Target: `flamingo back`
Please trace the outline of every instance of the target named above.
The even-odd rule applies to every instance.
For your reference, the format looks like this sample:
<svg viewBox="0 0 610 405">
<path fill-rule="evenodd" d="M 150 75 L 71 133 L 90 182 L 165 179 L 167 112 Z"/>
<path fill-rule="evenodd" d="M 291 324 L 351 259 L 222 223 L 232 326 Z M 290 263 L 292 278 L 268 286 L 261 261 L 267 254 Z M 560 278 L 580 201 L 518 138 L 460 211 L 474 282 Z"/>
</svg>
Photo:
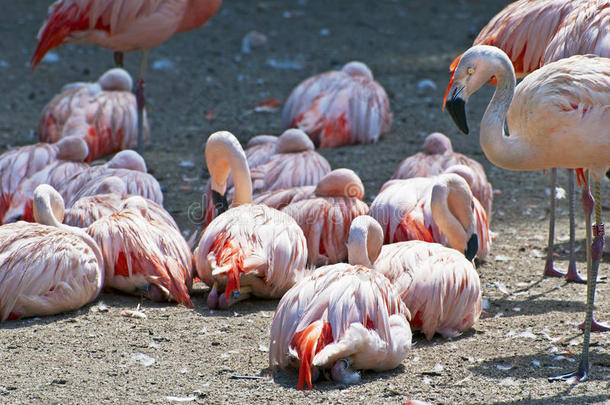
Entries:
<svg viewBox="0 0 610 405">
<path fill-rule="evenodd" d="M 76 235 L 50 226 L 19 223 L 0 226 L 0 321 L 32 316 L 51 315 L 80 308 L 96 298 L 103 286 L 103 263 L 91 247 Z"/>
</svg>

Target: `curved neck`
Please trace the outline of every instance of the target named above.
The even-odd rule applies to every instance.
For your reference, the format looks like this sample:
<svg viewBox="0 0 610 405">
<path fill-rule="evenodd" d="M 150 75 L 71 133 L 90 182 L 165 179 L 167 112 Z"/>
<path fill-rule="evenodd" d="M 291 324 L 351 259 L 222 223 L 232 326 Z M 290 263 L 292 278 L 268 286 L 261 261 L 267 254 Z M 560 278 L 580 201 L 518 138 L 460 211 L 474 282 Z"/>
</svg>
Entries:
<svg viewBox="0 0 610 405">
<path fill-rule="evenodd" d="M 465 181 L 456 175 L 450 175 L 455 176 L 460 180 L 454 178 L 434 185 L 432 189 L 430 204 L 432 214 L 434 221 L 446 238 L 451 247 L 462 252 L 466 251 L 468 240 L 474 232 L 474 215 L 471 208 L 472 204 L 472 195 Z"/>
<path fill-rule="evenodd" d="M 369 216 L 364 215 L 358 217 L 353 220 L 350 228 L 347 246 L 348 252 L 348 260 L 351 265 L 361 265 L 369 268 L 373 268 L 373 264 L 377 259 L 381 250 L 383 242 L 383 230 L 376 220 Z"/>
<path fill-rule="evenodd" d="M 252 186 L 250 172 L 246 156 L 241 146 L 235 137 L 227 131 L 213 133 L 208 140 L 206 145 L 205 154 L 206 161 L 211 179 L 211 188 L 221 195 L 225 195 L 226 189 L 226 181 L 230 171 L 233 174 L 234 188 L 233 205 L 235 206 L 252 202 Z"/>
<path fill-rule="evenodd" d="M 515 170 L 522 166 L 519 162 L 528 161 L 535 158 L 533 151 L 529 144 L 525 143 L 525 139 L 516 132 L 507 136 L 504 130 L 504 123 L 506 119 L 506 115 L 512 101 L 516 84 L 514 70 L 510 61 L 507 57 L 497 57 L 497 67 L 494 72 L 497 82 L 496 90 L 483 116 L 480 127 L 480 142 L 482 149 L 489 160 L 494 164 L 503 168 Z"/>
</svg>

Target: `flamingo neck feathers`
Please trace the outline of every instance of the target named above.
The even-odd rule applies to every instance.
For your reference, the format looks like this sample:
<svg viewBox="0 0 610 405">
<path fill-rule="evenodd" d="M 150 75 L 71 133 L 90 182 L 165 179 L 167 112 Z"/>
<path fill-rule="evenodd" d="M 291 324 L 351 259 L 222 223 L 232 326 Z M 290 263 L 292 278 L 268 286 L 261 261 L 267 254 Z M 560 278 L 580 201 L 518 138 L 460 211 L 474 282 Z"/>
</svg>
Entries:
<svg viewBox="0 0 610 405">
<path fill-rule="evenodd" d="M 439 181 L 434 185 L 432 189 L 430 205 L 432 214 L 434 221 L 447 239 L 451 247 L 461 252 L 465 252 L 469 238 L 474 231 L 474 215 L 472 209 L 472 194 L 465 180 L 455 174 L 448 174 L 439 176 Z"/>
<path fill-rule="evenodd" d="M 234 183 L 234 189 L 233 206 L 252 203 L 252 186 L 250 172 L 245 153 L 235 136 L 229 132 L 225 131 L 220 131 L 211 135 L 208 139 L 205 151 L 205 158 L 211 178 L 211 189 L 223 195 L 226 193 L 226 181 L 230 170 L 233 177 Z"/>
<path fill-rule="evenodd" d="M 383 231 L 379 223 L 373 218 L 367 215 L 362 215 L 353 220 L 350 228 L 347 246 L 348 252 L 349 263 L 355 266 L 359 265 L 369 268 L 373 268 L 373 264 L 377 259 L 381 250 L 383 242 Z"/>
<path fill-rule="evenodd" d="M 504 130 L 504 124 L 508 110 L 513 99 L 516 83 L 514 69 L 510 60 L 504 53 L 498 50 L 491 53 L 489 61 L 492 66 L 493 75 L 497 80 L 496 90 L 483 116 L 480 127 L 480 142 L 482 149 L 489 160 L 494 164 L 502 168 L 516 170 L 525 165 L 521 162 L 527 163 L 536 158 L 535 149 L 528 144 L 525 138 L 516 131 L 507 135 Z"/>
</svg>

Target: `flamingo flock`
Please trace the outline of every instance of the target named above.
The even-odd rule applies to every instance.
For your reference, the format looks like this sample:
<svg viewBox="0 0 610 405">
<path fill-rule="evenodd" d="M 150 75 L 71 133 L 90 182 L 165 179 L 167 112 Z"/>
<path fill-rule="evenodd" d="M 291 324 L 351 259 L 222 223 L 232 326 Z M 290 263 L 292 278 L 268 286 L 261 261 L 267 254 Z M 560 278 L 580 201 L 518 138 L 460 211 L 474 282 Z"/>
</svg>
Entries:
<svg viewBox="0 0 610 405">
<path fill-rule="evenodd" d="M 203 214 L 191 246 L 163 204 L 163 191 L 139 152 L 151 132 L 144 109 L 144 74 L 147 52 L 175 34 L 200 27 L 219 10 L 222 0 L 58 0 L 50 8 L 31 61 L 33 69 L 49 50 L 66 43 L 91 43 L 113 50 L 117 64 L 122 65 L 123 52 L 143 50 L 142 68 L 134 96 L 132 78 L 123 68 L 110 69 L 95 82 L 69 84 L 43 108 L 37 129 L 41 143 L 10 149 L 0 156 L 0 321 L 70 312 L 94 301 L 103 289 L 191 307 L 197 304 L 192 287 L 197 281 L 207 286 L 206 303 L 210 310 L 224 310 L 252 297 L 279 301 L 270 329 L 269 362 L 271 369 L 298 369 L 297 389 L 310 389 L 323 378 L 343 384 L 358 383 L 361 370 L 394 370 L 404 361 L 413 343 L 413 330 L 420 330 L 426 339 L 455 337 L 474 328 L 482 313 L 482 287 L 477 269 L 492 249 L 491 224 L 493 191 L 482 164 L 453 150 L 450 138 L 438 132 L 426 136 L 422 151 L 406 157 L 368 205 L 361 172 L 335 167 L 315 149 L 382 142 L 381 135 L 390 130 L 392 118 L 388 96 L 364 62 L 351 62 L 339 69 L 303 80 L 287 97 L 282 116 L 283 134 L 253 136 L 244 149 L 233 133 L 219 130 L 208 137 L 203 151 L 210 179 L 202 196 Z M 607 25 L 610 7 L 595 1 L 518 0 L 491 21 L 468 50 L 456 59 L 443 104 L 461 132 L 469 133 L 465 112 L 466 101 L 487 82 L 497 85 L 480 125 L 480 147 L 492 164 L 510 170 L 576 169 L 585 189 L 583 203 L 588 221 L 595 211 L 588 282 L 583 352 L 579 370 L 556 378 L 586 380 L 590 368 L 589 343 L 591 330 L 608 330 L 593 319 L 595 288 L 605 235 L 601 217 L 600 182 L 610 167 L 610 58 L 610 31 Z M 594 197 L 589 191 L 589 174 L 594 182 Z M 600 38 L 585 34 L 593 27 Z"/>
</svg>

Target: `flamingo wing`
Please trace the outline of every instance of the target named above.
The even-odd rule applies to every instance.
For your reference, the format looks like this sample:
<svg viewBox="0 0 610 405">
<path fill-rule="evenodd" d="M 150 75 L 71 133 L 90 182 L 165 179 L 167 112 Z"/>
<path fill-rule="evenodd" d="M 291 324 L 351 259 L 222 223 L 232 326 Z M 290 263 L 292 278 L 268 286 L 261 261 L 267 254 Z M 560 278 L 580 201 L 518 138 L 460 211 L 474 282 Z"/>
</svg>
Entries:
<svg viewBox="0 0 610 405">
<path fill-rule="evenodd" d="M 256 204 L 262 204 L 280 210 L 293 203 L 314 197 L 315 186 L 306 186 L 285 188 L 267 192 L 264 192 L 256 196 L 253 201 Z"/>
</svg>

